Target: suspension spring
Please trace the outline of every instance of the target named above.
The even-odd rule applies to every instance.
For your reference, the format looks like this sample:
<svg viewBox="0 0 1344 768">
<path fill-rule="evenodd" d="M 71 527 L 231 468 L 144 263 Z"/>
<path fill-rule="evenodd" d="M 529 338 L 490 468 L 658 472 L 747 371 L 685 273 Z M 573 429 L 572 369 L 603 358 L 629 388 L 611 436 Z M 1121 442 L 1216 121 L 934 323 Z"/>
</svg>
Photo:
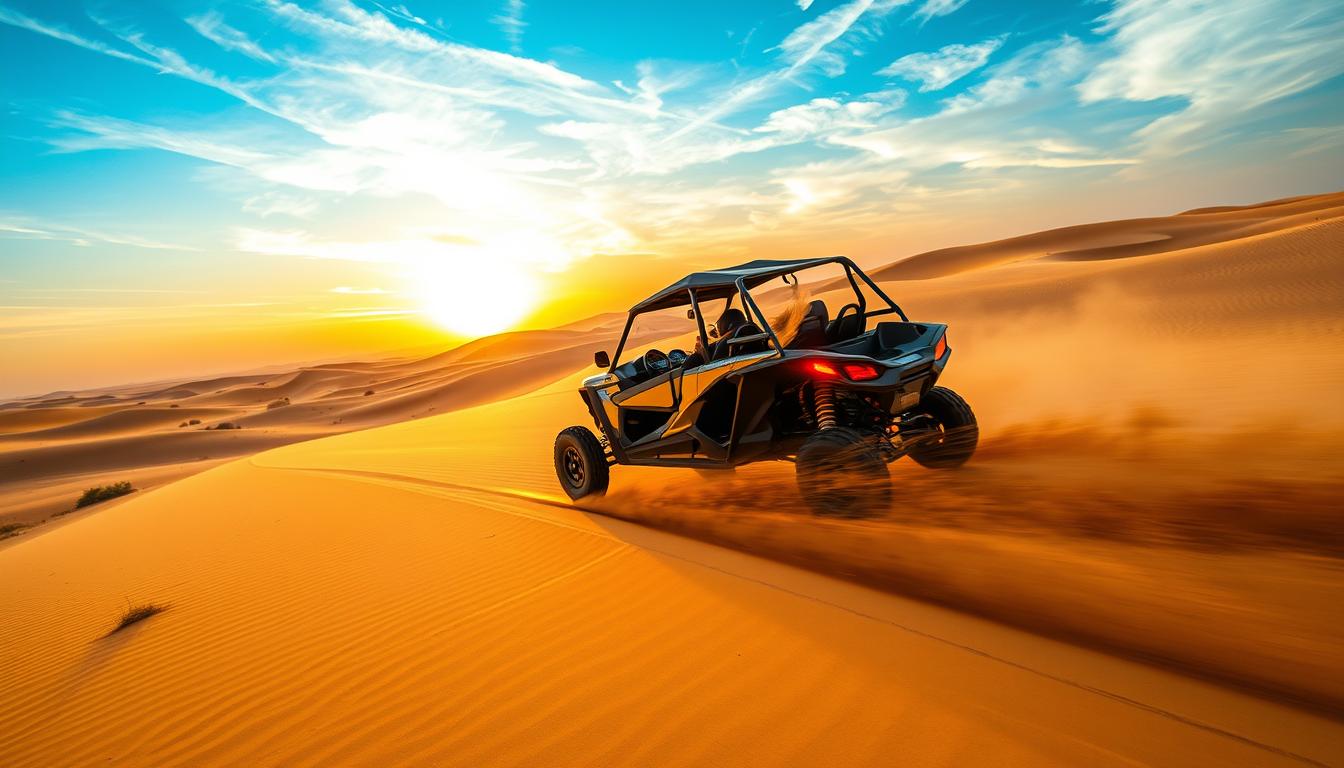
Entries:
<svg viewBox="0 0 1344 768">
<path fill-rule="evenodd" d="M 820 383 L 815 385 L 814 392 L 814 412 L 817 428 L 820 430 L 837 427 L 835 397 L 833 385 Z"/>
</svg>

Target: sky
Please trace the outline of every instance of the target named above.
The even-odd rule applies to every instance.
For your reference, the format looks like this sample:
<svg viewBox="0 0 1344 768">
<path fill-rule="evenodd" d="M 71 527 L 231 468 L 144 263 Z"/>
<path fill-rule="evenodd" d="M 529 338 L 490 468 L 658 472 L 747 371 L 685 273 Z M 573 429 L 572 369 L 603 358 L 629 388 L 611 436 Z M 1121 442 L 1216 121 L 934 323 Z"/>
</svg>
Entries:
<svg viewBox="0 0 1344 768">
<path fill-rule="evenodd" d="M 626 307 L 688 271 L 758 258 L 845 254 L 873 267 L 925 250 L 1064 225 L 1336 190 L 1344 176 L 1344 8 L 1337 0 L 1125 0 L 1031 3 L 979 0 L 744 0 L 728 3 L 363 0 L 128 3 L 0 0 L 0 180 L 0 396 L 431 348 L 506 329 L 547 327 Z"/>
</svg>

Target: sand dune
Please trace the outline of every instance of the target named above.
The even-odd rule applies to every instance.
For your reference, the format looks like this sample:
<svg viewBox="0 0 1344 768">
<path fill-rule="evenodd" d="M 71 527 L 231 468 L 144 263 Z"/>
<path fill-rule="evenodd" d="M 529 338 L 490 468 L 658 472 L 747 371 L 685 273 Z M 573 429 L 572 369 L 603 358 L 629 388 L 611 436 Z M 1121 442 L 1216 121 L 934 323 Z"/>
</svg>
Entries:
<svg viewBox="0 0 1344 768">
<path fill-rule="evenodd" d="M 1072 226 L 981 244 L 941 249 L 913 256 L 873 272 L 871 276 L 882 281 L 936 278 L 1026 260 L 1043 258 L 1078 260 L 1125 258 L 1172 251 L 1262 234 L 1344 215 L 1344 192 L 1325 195 L 1308 196 L 1250 206 L 1198 209 L 1173 216 L 1114 221 Z"/>
<path fill-rule="evenodd" d="M 84 408 L 48 405 L 44 406 L 40 403 L 0 410 L 0 435 L 22 433 L 54 428 L 90 419 L 104 413 L 116 410 L 116 406 L 106 409 L 92 410 Z"/>
<path fill-rule="evenodd" d="M 180 468 L 178 473 L 147 473 L 145 478 L 176 479 L 194 465 L 314 437 L 443 413 L 530 392 L 591 361 L 594 350 L 612 346 L 611 318 L 597 320 L 586 330 L 525 331 L 484 338 L 445 352 L 418 359 L 323 364 L 286 372 L 104 388 L 88 392 L 65 392 L 0 405 L 0 523 L 35 523 L 68 509 L 72 501 L 42 495 L 41 503 L 32 499 L 32 483 L 61 478 L 63 487 L 78 478 L 91 485 L 117 480 L 116 471 L 169 465 Z M 652 324 L 631 343 L 647 343 L 664 331 Z M 241 431 L 206 430 L 226 422 L 243 426 Z M 195 418 L 201 424 L 180 426 Z"/>
<path fill-rule="evenodd" d="M 205 420 L 231 415 L 232 411 L 225 409 L 195 407 L 176 409 L 142 406 L 120 410 L 112 410 L 75 422 L 49 428 L 24 431 L 15 437 L 19 439 L 41 441 L 98 438 L 131 433 L 168 430 L 178 427 L 181 422 L 194 418 Z"/>
<path fill-rule="evenodd" d="M 75 498 L 62 499 L 42 493 L 35 502 L 36 483 L 50 488 L 55 479 L 63 489 L 82 482 L 91 485 L 122 479 L 117 473 L 139 468 L 174 466 L 177 472 L 143 474 L 146 479 L 176 479 L 195 466 L 313 437 L 444 412 L 529 391 L 545 384 L 562 371 L 582 366 L 607 339 L 599 333 L 567 331 L 505 334 L 425 359 L 321 365 L 284 373 L 229 376 L 145 386 L 104 388 L 91 392 L 57 393 L 48 398 L 16 401 L 0 409 L 0 521 L 33 524 L 69 508 Z M 206 430 L 226 421 L 243 426 L 241 430 Z M 196 418 L 200 424 L 180 426 Z"/>
<path fill-rule="evenodd" d="M 1061 765 L 1288 765 L 1331 760 L 1343 730 L 1337 723 L 938 609 L 567 508 L 464 489 L 477 465 L 444 465 L 443 457 L 471 451 L 470 441 L 451 440 L 432 419 L 285 448 L 190 478 L 0 550 L 0 577 L 8 586 L 0 635 L 2 750 L 10 766 L 112 762 L 129 765 L 532 764 L 888 764 L 897 753 L 932 764 Z M 167 611 L 120 633 L 105 636 L 127 600 L 166 603 Z M 376 453 L 396 476 L 314 467 L 363 466 Z M 439 454 L 407 439 L 409 426 L 425 440 L 437 436 Z M 474 420 L 493 415 L 488 407 L 449 418 Z"/>
</svg>

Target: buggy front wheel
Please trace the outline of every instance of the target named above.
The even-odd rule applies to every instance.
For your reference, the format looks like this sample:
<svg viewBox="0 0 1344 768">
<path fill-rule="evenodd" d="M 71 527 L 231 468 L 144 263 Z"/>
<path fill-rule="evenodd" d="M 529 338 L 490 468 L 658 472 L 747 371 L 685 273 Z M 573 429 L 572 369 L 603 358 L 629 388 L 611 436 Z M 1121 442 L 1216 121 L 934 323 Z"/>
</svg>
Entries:
<svg viewBox="0 0 1344 768">
<path fill-rule="evenodd" d="M 601 495 L 607 490 L 609 482 L 609 468 L 602 446 L 590 430 L 582 426 L 571 426 L 561 431 L 557 437 L 554 446 L 554 460 L 557 476 L 564 491 L 573 500 L 596 494 Z"/>
</svg>

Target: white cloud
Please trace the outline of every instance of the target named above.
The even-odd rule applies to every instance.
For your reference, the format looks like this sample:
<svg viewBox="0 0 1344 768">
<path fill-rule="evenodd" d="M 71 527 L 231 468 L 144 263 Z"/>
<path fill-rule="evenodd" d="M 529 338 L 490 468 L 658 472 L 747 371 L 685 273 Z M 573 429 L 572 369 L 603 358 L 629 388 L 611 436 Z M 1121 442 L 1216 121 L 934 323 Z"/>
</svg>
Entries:
<svg viewBox="0 0 1344 768">
<path fill-rule="evenodd" d="M 813 0 L 797 0 L 797 4 L 801 11 L 806 11 L 809 9 L 813 2 Z"/>
<path fill-rule="evenodd" d="M 862 42 L 874 37 L 883 18 L 893 10 L 910 0 L 851 0 L 797 27 L 776 47 L 784 66 L 734 85 L 702 111 L 698 116 L 670 135 L 668 139 L 675 139 L 711 124 L 765 97 L 783 85 L 794 83 L 794 78 L 814 65 L 832 77 L 844 72 L 846 55 L 855 53 L 858 43 L 845 50 L 836 50 L 831 47 L 849 37 Z"/>
<path fill-rule="evenodd" d="M 790 107 L 771 113 L 763 124 L 754 130 L 758 132 L 775 133 L 798 139 L 850 129 L 864 129 L 873 127 L 875 120 L 899 108 L 904 103 L 905 91 L 892 90 L 869 94 L 852 101 L 841 101 L 830 98 L 816 98 L 805 104 Z"/>
<path fill-rule="evenodd" d="M 1088 71 L 1089 51 L 1075 38 L 1066 35 L 1056 40 L 1043 41 L 1023 48 L 1007 60 L 991 68 L 985 81 L 942 102 L 942 109 L 935 114 L 903 122 L 883 118 L 872 130 L 842 131 L 826 137 L 829 143 L 869 152 L 874 162 L 897 163 L 903 169 L 930 170 L 954 165 L 967 171 L 1021 167 L 1060 169 L 1133 165 L 1136 161 L 1129 152 L 1097 150 L 1070 136 L 1081 129 L 1085 136 L 1098 130 L 1086 117 L 1077 113 L 1074 86 Z"/>
<path fill-rule="evenodd" d="M 427 20 L 414 14 L 403 4 L 392 6 L 388 6 L 378 2 L 375 0 L 371 0 L 373 4 L 385 13 L 395 17 L 423 27 L 428 26 Z"/>
<path fill-rule="evenodd" d="M 1056 40 L 1044 41 L 1027 46 L 1005 62 L 991 69 L 989 79 L 944 102 L 945 114 L 953 114 L 1014 103 L 1035 91 L 1060 89 L 1071 85 L 1084 73 L 1089 54 L 1086 48 L 1077 38 L 1067 34 Z"/>
<path fill-rule="evenodd" d="M 338 286 L 330 289 L 331 293 L 350 295 L 386 295 L 392 292 L 379 288 L 361 288 L 349 286 Z"/>
<path fill-rule="evenodd" d="M 1339 69 L 1320 40 L 1341 37 L 1337 12 L 1289 13 L 1286 27 L 1267 36 L 1278 48 L 1257 42 L 1255 28 L 1269 13 L 1237 8 L 1219 19 L 1137 0 L 1120 0 L 1091 43 L 1066 35 L 1002 54 L 1003 36 L 902 56 L 879 73 L 908 79 L 923 92 L 949 89 L 933 115 L 904 116 L 904 90 L 852 95 L 823 77 L 844 71 L 882 31 L 900 0 L 837 0 L 802 18 L 774 49 L 769 64 L 646 61 L 596 80 L 552 63 L 465 44 L 392 2 L 258 0 L 252 14 L 201 13 L 186 19 L 203 37 L 269 66 L 223 58 L 266 73 L 243 80 L 207 69 L 141 31 L 93 17 L 101 32 L 74 32 L 0 7 L 0 21 L 229 95 L 247 107 L 189 120 L 173 109 L 142 113 L 139 119 L 58 111 L 51 143 L 59 150 L 155 149 L 199 159 L 211 167 L 198 175 L 239 200 L 238 246 L 256 252 L 358 260 L 418 258 L 470 252 L 550 270 L 593 253 L 631 251 L 688 253 L 712 240 L 718 253 L 764 229 L 877 225 L 903 200 L 1027 181 L 1012 168 L 1071 169 L 1134 164 L 1144 147 L 1189 147 L 1188 125 L 1223 126 L 1251 105 L 1306 88 Z M 913 18 L 931 18 L 960 8 L 958 0 L 921 0 Z M 1303 136 L 1293 148 L 1328 144 L 1329 136 Z M 1172 114 L 1134 133 L 1159 108 Z M 1167 99 L 1147 109 L 1119 102 Z M 974 72 L 978 81 L 970 88 L 951 90 Z M 1160 20 L 1184 32 L 1153 32 Z M 1148 50 L 1147 37 L 1156 35 L 1163 50 Z"/>
<path fill-rule="evenodd" d="M 948 15 L 958 10 L 966 4 L 969 0 L 926 0 L 911 16 L 923 23 L 933 18 Z"/>
<path fill-rule="evenodd" d="M 817 63 L 830 77 L 842 74 L 845 67 L 845 52 L 827 49 L 847 35 L 871 36 L 875 25 L 884 15 L 909 0 L 852 0 L 826 12 L 794 29 L 777 47 L 790 72 L 795 72 L 807 65 Z"/>
<path fill-rule="evenodd" d="M 920 83 L 919 92 L 925 92 L 939 90 L 962 78 L 986 64 L 990 57 L 1002 44 L 1003 37 L 989 39 L 975 44 L 950 44 L 935 51 L 908 54 L 882 69 L 876 74 L 899 77 Z"/>
<path fill-rule="evenodd" d="M 47 36 L 93 51 L 124 60 L 156 68 L 156 63 L 149 60 L 77 34 L 57 25 L 49 24 L 0 5 L 0 23 L 6 24 Z"/>
<path fill-rule="evenodd" d="M 384 46 L 405 52 L 430 55 L 462 67 L 459 76 L 482 75 L 535 86 L 580 91 L 597 89 L 595 84 L 551 64 L 509 54 L 438 39 L 423 31 L 400 27 L 381 14 L 366 11 L 346 0 L 332 0 L 326 5 L 334 15 L 330 16 L 279 0 L 267 0 L 268 7 L 276 17 L 298 28 L 316 33 L 328 41 L 341 38 Z"/>
<path fill-rule="evenodd" d="M 272 63 L 277 60 L 244 33 L 226 24 L 218 12 L 213 10 L 204 14 L 185 18 L 186 23 L 204 37 L 225 49 L 241 53 L 255 59 Z"/>
<path fill-rule="evenodd" d="M 788 217 L 806 213 L 808 217 L 818 217 L 829 208 L 832 215 L 850 216 L 868 208 L 869 204 L 860 201 L 866 197 L 889 198 L 900 193 L 910 175 L 910 171 L 883 163 L 876 164 L 848 158 L 844 160 L 812 162 L 795 168 L 777 170 L 771 178 L 783 194 L 781 213 Z"/>
<path fill-rule="evenodd" d="M 511 49 L 516 53 L 520 50 L 523 31 L 528 24 L 523 20 L 524 4 L 523 0 L 504 0 L 504 10 L 491 20 L 499 27 L 510 44 Z"/>
<path fill-rule="evenodd" d="M 243 211 L 265 218 L 276 215 L 281 215 L 299 218 L 306 218 L 316 213 L 320 207 L 319 201 L 310 197 L 298 197 L 276 191 L 268 191 L 251 197 L 245 200 L 242 207 Z"/>
<path fill-rule="evenodd" d="M 1111 34 L 1105 48 L 1110 55 L 1078 88 L 1084 104 L 1109 99 L 1145 101 L 1169 97 L 1185 98 L 1187 106 L 1152 122 L 1140 132 L 1152 153 L 1170 155 L 1189 151 L 1205 144 L 1263 105 L 1296 94 L 1344 73 L 1344 60 L 1339 45 L 1344 36 L 1344 6 L 1334 0 L 1288 0 L 1257 2 L 1173 3 L 1156 0 L 1116 0 L 1113 10 L 1103 17 L 1099 32 Z"/>
<path fill-rule="evenodd" d="M 128 246 L 145 249 L 190 252 L 199 251 L 196 247 L 180 244 L 163 242 L 131 234 L 114 233 L 58 222 L 19 217 L 0 220 L 0 238 L 59 241 L 85 247 L 97 243 Z"/>
<path fill-rule="evenodd" d="M 55 118 L 54 125 L 77 130 L 81 133 L 60 136 L 50 141 L 60 150 L 73 152 L 95 149 L 158 149 L 240 168 L 254 167 L 272 158 L 269 154 L 246 148 L 246 142 L 213 135 L 178 131 L 110 117 L 90 116 L 69 112 L 58 112 Z"/>
</svg>

